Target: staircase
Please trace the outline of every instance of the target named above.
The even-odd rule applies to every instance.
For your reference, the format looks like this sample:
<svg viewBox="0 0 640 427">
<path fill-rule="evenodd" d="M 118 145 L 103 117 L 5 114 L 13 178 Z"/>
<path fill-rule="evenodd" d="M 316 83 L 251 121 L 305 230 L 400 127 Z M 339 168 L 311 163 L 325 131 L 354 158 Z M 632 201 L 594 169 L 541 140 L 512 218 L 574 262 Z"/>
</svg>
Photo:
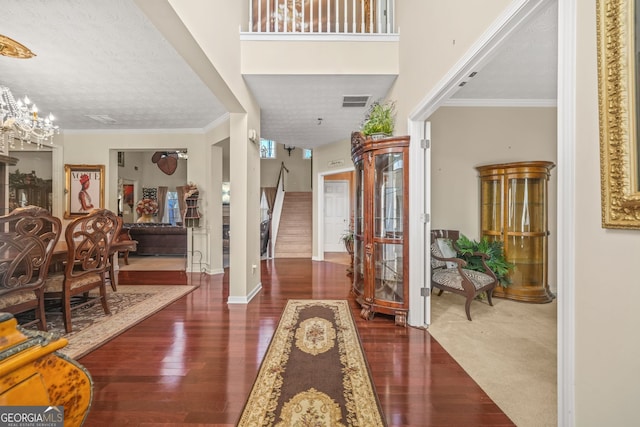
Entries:
<svg viewBox="0 0 640 427">
<path fill-rule="evenodd" d="M 284 199 L 276 243 L 275 254 L 275 258 L 311 258 L 312 254 L 312 192 L 286 192 Z"/>
</svg>

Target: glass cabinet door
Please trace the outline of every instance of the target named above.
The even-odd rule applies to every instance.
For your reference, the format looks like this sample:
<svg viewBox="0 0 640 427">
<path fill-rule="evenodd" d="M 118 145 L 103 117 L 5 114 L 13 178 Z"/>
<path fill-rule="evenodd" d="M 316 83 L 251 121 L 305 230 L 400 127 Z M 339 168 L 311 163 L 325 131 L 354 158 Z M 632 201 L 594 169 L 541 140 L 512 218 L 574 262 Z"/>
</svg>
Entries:
<svg viewBox="0 0 640 427">
<path fill-rule="evenodd" d="M 364 294 L 364 247 L 363 243 L 364 239 L 364 224 L 363 220 L 364 208 L 364 176 L 363 161 L 361 160 L 355 164 L 355 178 L 356 183 L 355 194 L 354 217 L 354 263 L 353 282 L 354 290 L 360 294 Z"/>
<path fill-rule="evenodd" d="M 403 244 L 375 243 L 375 262 L 374 295 L 377 300 L 384 300 L 401 303 L 404 303 L 404 290 L 403 285 L 404 281 L 403 272 Z"/>
<path fill-rule="evenodd" d="M 539 287 L 544 285 L 545 277 L 544 259 L 547 228 L 545 217 L 545 206 L 543 202 L 546 198 L 546 183 L 543 179 L 535 178 L 514 178 L 508 180 L 508 205 L 506 250 L 508 260 L 517 266 L 511 274 L 512 280 L 525 286 Z"/>
<path fill-rule="evenodd" d="M 404 177 L 403 168 L 403 153 L 386 153 L 375 156 L 375 170 L 373 195 L 374 213 L 374 285 L 374 296 L 376 300 L 382 300 L 399 303 L 404 303 L 403 250 L 403 220 L 404 194 L 403 181 Z"/>
<path fill-rule="evenodd" d="M 374 201 L 374 237 L 387 238 L 402 238 L 403 228 L 403 157 L 403 153 L 389 153 L 375 156 Z"/>
<path fill-rule="evenodd" d="M 543 202 L 546 198 L 545 196 L 546 182 L 540 179 L 530 178 L 516 178 L 508 180 L 508 205 L 507 232 L 525 233 L 532 232 L 537 233 L 542 232 L 546 232 L 547 225 L 545 219 L 545 206 Z"/>
<path fill-rule="evenodd" d="M 498 238 L 502 230 L 502 213 L 503 209 L 502 196 L 502 186 L 499 179 L 494 179 L 490 180 L 482 181 L 481 186 L 481 215 L 482 225 L 481 223 L 482 232 L 486 234 L 498 235 Z"/>
</svg>

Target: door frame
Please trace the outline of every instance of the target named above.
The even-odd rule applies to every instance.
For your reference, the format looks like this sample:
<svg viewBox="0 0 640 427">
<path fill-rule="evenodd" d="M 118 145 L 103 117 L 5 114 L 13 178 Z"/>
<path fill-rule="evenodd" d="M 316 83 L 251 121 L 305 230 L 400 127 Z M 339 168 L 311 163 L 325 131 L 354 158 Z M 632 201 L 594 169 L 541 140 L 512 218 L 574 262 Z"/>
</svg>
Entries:
<svg viewBox="0 0 640 427">
<path fill-rule="evenodd" d="M 558 13 L 558 70 L 557 115 L 558 184 L 557 245 L 558 262 L 556 279 L 558 295 L 557 318 L 557 369 L 558 425 L 575 426 L 575 303 L 576 294 L 575 263 L 575 231 L 573 223 L 576 210 L 574 196 L 576 186 L 575 182 L 576 112 L 575 100 L 576 94 L 576 30 L 577 0 L 557 1 Z M 473 47 L 425 97 L 409 115 L 409 130 L 417 122 L 425 121 L 454 94 L 460 84 L 467 81 L 471 72 L 482 65 L 500 45 L 503 40 L 529 16 L 547 5 L 551 0 L 518 0 L 512 2 L 485 32 Z"/>
<path fill-rule="evenodd" d="M 341 173 L 355 171 L 355 168 L 352 164 L 351 166 L 343 168 L 321 172 L 318 173 L 317 194 L 318 194 L 317 201 L 316 217 L 317 219 L 316 244 L 315 251 L 316 255 L 311 257 L 313 261 L 324 261 L 324 206 L 325 176 Z M 350 193 L 350 203 L 354 202 L 353 201 Z"/>
<path fill-rule="evenodd" d="M 410 136 L 409 157 L 409 228 L 408 233 L 409 237 L 409 309 L 407 322 L 410 326 L 425 328 L 431 323 L 430 262 L 430 170 L 430 122 L 423 120 L 409 120 L 408 127 Z"/>
</svg>

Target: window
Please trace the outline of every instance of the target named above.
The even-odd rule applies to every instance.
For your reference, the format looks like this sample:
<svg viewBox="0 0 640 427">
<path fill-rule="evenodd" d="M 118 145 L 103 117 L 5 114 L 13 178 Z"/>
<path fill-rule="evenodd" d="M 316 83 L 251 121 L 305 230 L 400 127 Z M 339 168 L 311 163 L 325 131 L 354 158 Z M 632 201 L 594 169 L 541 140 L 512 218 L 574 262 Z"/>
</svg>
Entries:
<svg viewBox="0 0 640 427">
<path fill-rule="evenodd" d="M 312 150 L 310 149 L 303 149 L 303 155 L 302 153 L 303 159 L 311 159 L 312 157 Z"/>
<path fill-rule="evenodd" d="M 275 141 L 264 139 L 260 139 L 260 157 L 263 159 L 276 159 Z"/>
<path fill-rule="evenodd" d="M 162 222 L 169 223 L 173 225 L 177 225 L 177 222 L 182 222 L 178 200 L 178 193 L 174 191 L 167 191 L 166 202 L 164 217 L 162 218 Z"/>
</svg>

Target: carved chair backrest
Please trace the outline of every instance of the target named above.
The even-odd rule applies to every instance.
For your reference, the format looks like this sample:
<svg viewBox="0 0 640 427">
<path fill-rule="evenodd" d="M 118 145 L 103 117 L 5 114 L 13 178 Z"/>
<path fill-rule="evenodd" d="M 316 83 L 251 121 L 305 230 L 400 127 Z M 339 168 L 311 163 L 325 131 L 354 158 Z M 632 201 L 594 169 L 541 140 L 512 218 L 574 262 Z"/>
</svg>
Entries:
<svg viewBox="0 0 640 427">
<path fill-rule="evenodd" d="M 451 253 L 445 253 L 444 246 L 440 244 L 439 240 L 443 239 L 447 242 L 455 253 L 455 243 L 459 239 L 460 233 L 458 230 L 446 230 L 438 229 L 436 230 L 431 230 L 431 253 L 437 256 L 447 258 L 455 257 L 455 254 Z M 438 260 L 432 257 L 431 262 L 432 268 L 456 268 L 458 264 Z"/>
<path fill-rule="evenodd" d="M 15 209 L 7 215 L 0 217 L 0 296 L 19 291 L 38 288 L 43 285 L 46 279 L 53 252 L 61 234 L 61 221 L 49 213 L 46 209 L 34 205 Z"/>
<path fill-rule="evenodd" d="M 65 273 L 68 278 L 75 278 L 92 273 L 104 273 L 110 265 L 110 246 L 119 232 L 122 224 L 115 213 L 106 209 L 94 209 L 84 216 L 77 218 L 68 225 L 65 234 L 68 250 Z"/>
</svg>

